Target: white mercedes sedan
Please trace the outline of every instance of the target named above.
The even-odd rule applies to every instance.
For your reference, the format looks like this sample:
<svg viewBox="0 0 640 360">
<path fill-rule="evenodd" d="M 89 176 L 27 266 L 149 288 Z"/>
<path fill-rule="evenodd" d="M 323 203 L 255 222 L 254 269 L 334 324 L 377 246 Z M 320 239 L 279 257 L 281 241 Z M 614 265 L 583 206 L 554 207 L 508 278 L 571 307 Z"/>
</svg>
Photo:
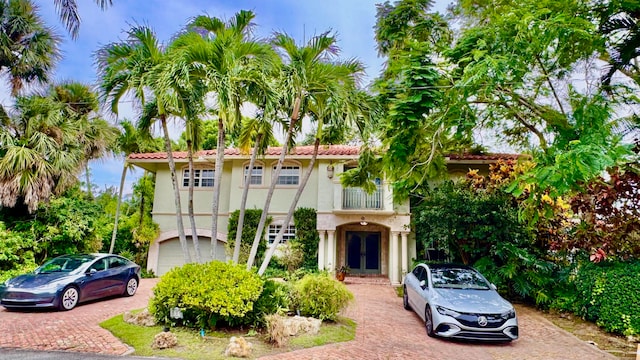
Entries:
<svg viewBox="0 0 640 360">
<path fill-rule="evenodd" d="M 511 303 L 501 297 L 497 292 L 494 285 L 489 283 L 479 272 L 469 266 L 450 264 L 419 264 L 405 277 L 403 287 L 403 302 L 405 309 L 409 310 L 413 309 L 422 319 L 425 324 L 427 335 L 431 337 L 437 336 L 447 338 L 495 341 L 511 341 L 518 338 L 518 323 L 515 311 Z"/>
</svg>

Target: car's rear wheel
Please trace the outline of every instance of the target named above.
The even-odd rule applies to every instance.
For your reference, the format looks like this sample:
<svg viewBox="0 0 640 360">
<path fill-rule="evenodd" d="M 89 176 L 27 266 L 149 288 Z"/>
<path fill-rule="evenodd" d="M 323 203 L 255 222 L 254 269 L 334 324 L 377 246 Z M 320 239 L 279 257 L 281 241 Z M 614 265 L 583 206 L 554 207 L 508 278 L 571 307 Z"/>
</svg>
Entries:
<svg viewBox="0 0 640 360">
<path fill-rule="evenodd" d="M 404 286 L 403 289 L 403 305 L 404 309 L 409 310 L 411 310 L 408 299 L 408 295 L 406 286 Z"/>
<path fill-rule="evenodd" d="M 134 277 L 132 277 L 127 281 L 126 286 L 123 295 L 126 296 L 132 296 L 136 293 L 138 286 L 138 279 Z"/>
<path fill-rule="evenodd" d="M 68 311 L 74 308 L 78 304 L 79 298 L 79 292 L 77 288 L 73 286 L 69 286 L 65 288 L 61 294 L 60 299 L 59 306 L 60 310 Z"/>
<path fill-rule="evenodd" d="M 425 326 L 427 334 L 430 338 L 435 336 L 433 325 L 433 320 L 431 310 L 428 304 L 425 311 Z"/>
</svg>

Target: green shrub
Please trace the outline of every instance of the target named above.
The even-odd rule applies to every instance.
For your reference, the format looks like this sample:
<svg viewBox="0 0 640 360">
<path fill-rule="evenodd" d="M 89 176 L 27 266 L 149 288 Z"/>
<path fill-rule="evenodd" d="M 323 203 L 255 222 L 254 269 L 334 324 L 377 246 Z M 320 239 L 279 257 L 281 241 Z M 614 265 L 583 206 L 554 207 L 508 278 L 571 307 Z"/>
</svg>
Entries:
<svg viewBox="0 0 640 360">
<path fill-rule="evenodd" d="M 262 210 L 258 209 L 246 209 L 243 224 L 243 228 L 241 238 L 240 254 L 238 263 L 245 263 L 246 265 L 248 259 L 255 235 L 257 229 L 261 218 Z M 229 256 L 233 255 L 239 215 L 239 210 L 230 213 L 227 229 L 228 233 L 227 238 L 228 241 L 226 251 Z M 256 254 L 255 263 L 260 264 L 261 262 L 267 247 L 265 237 L 265 232 L 272 219 L 269 215 L 266 221 L 266 225 L 261 238 Z"/>
<path fill-rule="evenodd" d="M 624 262 L 587 263 L 578 269 L 575 281 L 577 292 L 575 309 L 578 314 L 588 320 L 594 321 L 606 331 L 627 335 L 640 334 L 640 260 Z"/>
<path fill-rule="evenodd" d="M 301 246 L 303 253 L 302 266 L 307 269 L 318 269 L 318 253 L 319 235 L 317 229 L 317 211 L 312 208 L 299 208 L 295 210 L 294 217 L 294 223 L 296 231 L 294 242 Z"/>
<path fill-rule="evenodd" d="M 229 324 L 243 323 L 241 319 L 251 312 L 263 289 L 263 280 L 254 272 L 247 271 L 244 266 L 214 261 L 204 264 L 189 263 L 179 268 L 174 268 L 161 278 L 154 289 L 154 296 L 150 301 L 150 310 L 154 315 L 157 321 L 166 323 L 170 321 L 170 309 L 177 307 L 181 309 L 183 314 L 183 325 L 202 328 L 215 327 L 220 321 Z"/>
<path fill-rule="evenodd" d="M 288 284 L 271 280 L 270 279 L 265 281 L 262 292 L 259 298 L 254 302 L 253 310 L 247 313 L 245 317 L 238 319 L 239 323 L 231 325 L 247 325 L 257 327 L 266 327 L 266 316 L 268 315 L 285 313 L 289 306 L 289 297 L 290 289 Z"/>
<path fill-rule="evenodd" d="M 339 312 L 348 305 L 353 298 L 353 294 L 348 290 L 344 284 L 334 279 L 327 274 L 311 274 L 305 275 L 302 279 L 295 283 L 292 293 L 292 302 L 303 316 L 309 316 L 323 320 L 335 320 Z"/>
</svg>

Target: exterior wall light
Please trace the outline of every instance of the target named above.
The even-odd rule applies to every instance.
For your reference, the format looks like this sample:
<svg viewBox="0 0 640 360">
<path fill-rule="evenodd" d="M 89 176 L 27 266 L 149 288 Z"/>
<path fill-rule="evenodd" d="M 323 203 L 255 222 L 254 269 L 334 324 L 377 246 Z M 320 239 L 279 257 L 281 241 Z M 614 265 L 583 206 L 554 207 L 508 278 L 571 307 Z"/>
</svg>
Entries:
<svg viewBox="0 0 640 360">
<path fill-rule="evenodd" d="M 368 225 L 368 223 L 365 219 L 365 217 L 361 217 L 360 225 L 364 226 Z"/>
<path fill-rule="evenodd" d="M 326 169 L 327 171 L 327 177 L 330 179 L 332 179 L 334 175 L 334 168 L 332 164 L 329 164 Z"/>
</svg>

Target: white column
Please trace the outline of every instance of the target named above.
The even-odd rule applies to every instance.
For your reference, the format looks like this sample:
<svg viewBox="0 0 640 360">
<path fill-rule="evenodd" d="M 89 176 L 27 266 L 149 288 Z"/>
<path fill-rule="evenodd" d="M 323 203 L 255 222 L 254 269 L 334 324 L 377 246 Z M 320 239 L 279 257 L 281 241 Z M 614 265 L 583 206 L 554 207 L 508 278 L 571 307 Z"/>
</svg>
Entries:
<svg viewBox="0 0 640 360">
<path fill-rule="evenodd" d="M 326 231 L 322 230 L 319 230 L 318 233 L 319 237 L 318 254 L 318 269 L 321 271 L 325 269 L 325 239 Z"/>
<path fill-rule="evenodd" d="M 327 265 L 326 269 L 331 273 L 335 272 L 336 265 L 335 261 L 336 257 L 335 230 L 327 230 L 327 240 L 328 244 L 327 257 Z"/>
<path fill-rule="evenodd" d="M 390 261 L 390 273 L 389 271 L 391 285 L 399 284 L 398 277 L 399 279 L 398 272 L 398 256 L 399 258 L 398 249 L 398 238 L 399 232 L 392 231 L 390 239 L 391 244 Z"/>
<path fill-rule="evenodd" d="M 407 242 L 408 233 L 402 231 L 401 236 L 401 272 L 402 270 L 400 282 L 404 280 L 404 275 L 406 275 L 408 271 L 408 240 Z"/>
</svg>

